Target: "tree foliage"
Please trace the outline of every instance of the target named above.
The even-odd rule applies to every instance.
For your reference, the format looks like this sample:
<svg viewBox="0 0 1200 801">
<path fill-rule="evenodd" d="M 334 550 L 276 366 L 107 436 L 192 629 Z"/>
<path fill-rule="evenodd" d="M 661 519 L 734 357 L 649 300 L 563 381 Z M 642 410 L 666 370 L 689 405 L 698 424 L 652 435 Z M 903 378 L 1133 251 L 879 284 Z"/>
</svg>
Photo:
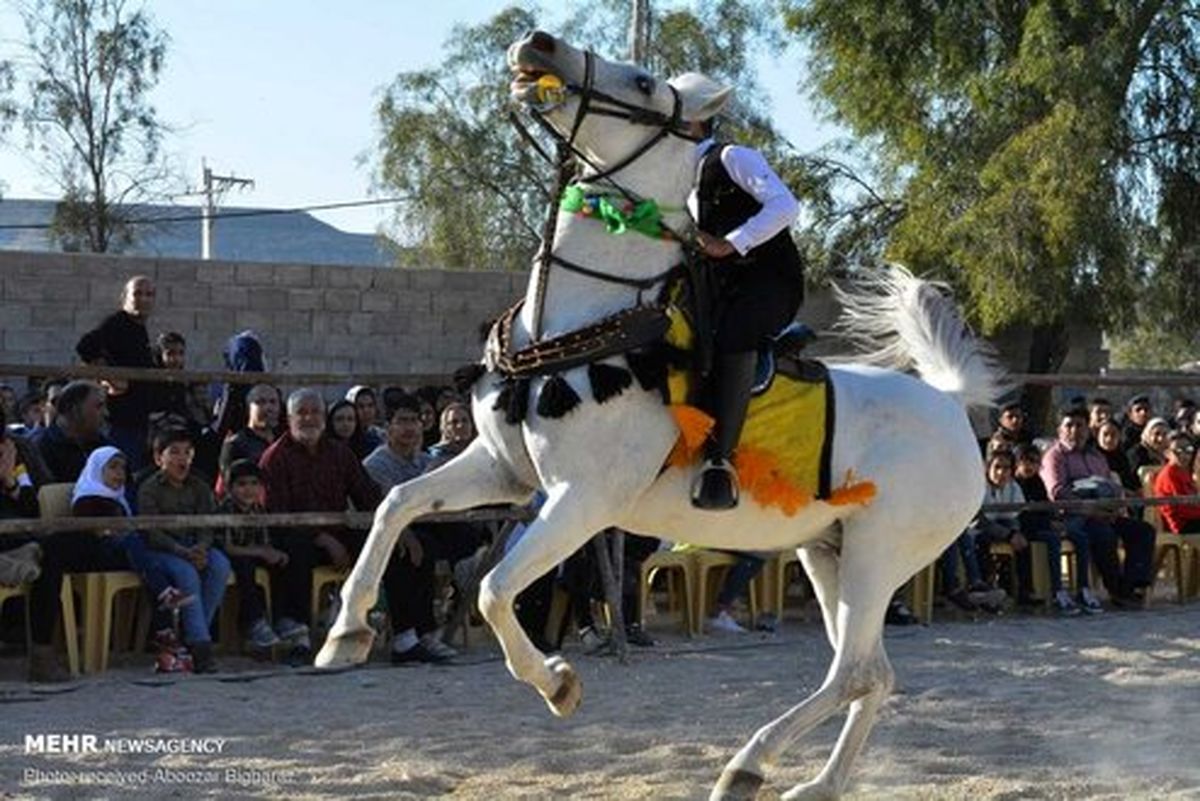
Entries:
<svg viewBox="0 0 1200 801">
<path fill-rule="evenodd" d="M 160 160 L 160 146 L 165 129 L 149 99 L 164 64 L 168 39 L 143 9 L 130 10 L 125 0 L 39 0 L 21 11 L 26 29 L 30 64 L 26 100 L 20 114 L 45 170 L 59 184 L 62 194 L 51 231 L 67 246 L 102 253 L 131 240 L 137 204 L 158 198 L 172 176 Z"/>
<path fill-rule="evenodd" d="M 377 110 L 380 135 L 376 187 L 408 198 L 397 213 L 398 239 L 416 242 L 417 248 L 401 251 L 403 261 L 461 267 L 525 269 L 535 251 L 552 181 L 552 171 L 504 120 L 510 109 L 506 47 L 536 27 L 562 31 L 566 39 L 608 58 L 625 59 L 631 6 L 628 0 L 598 0 L 575 5 L 559 27 L 536 8 L 512 6 L 480 24 L 456 26 L 449 39 L 444 60 L 434 68 L 402 73 L 389 86 Z M 703 0 L 694 6 L 672 8 L 652 16 L 649 69 L 663 76 L 696 69 L 738 86 L 737 101 L 728 119 L 726 135 L 761 147 L 779 164 L 781 174 L 799 184 L 810 179 L 811 167 L 788 147 L 767 119 L 765 98 L 754 77 L 753 57 L 761 48 L 780 47 L 776 6 L 744 0 Z"/>
<path fill-rule="evenodd" d="M 787 23 L 808 44 L 813 92 L 837 120 L 876 150 L 879 178 L 895 212 L 886 225 L 866 232 L 881 237 L 883 252 L 922 271 L 941 275 L 967 289 L 975 315 L 986 331 L 1017 324 L 1035 326 L 1059 338 L 1067 318 L 1126 327 L 1148 312 L 1160 326 L 1195 325 L 1200 299 L 1194 290 L 1198 276 L 1200 139 L 1200 5 L 1194 0 L 1013 0 L 980 4 L 923 0 L 882 4 L 871 0 L 809 0 L 792 4 Z M 1062 354 L 1052 354 L 1031 368 L 1053 368 Z"/>
</svg>

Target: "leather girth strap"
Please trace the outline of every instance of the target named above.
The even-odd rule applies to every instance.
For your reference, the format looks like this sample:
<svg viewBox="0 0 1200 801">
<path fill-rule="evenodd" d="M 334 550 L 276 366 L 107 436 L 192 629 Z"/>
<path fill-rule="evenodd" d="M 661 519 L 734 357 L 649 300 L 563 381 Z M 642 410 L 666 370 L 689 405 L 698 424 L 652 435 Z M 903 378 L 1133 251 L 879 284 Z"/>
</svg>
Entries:
<svg viewBox="0 0 1200 801">
<path fill-rule="evenodd" d="M 608 357 L 621 354 L 662 340 L 671 324 L 665 309 L 659 306 L 639 306 L 623 310 L 590 325 L 549 339 L 542 340 L 513 353 L 512 326 L 523 304 L 521 300 L 501 316 L 492 331 L 496 347 L 487 349 L 496 356 L 493 367 L 506 377 L 523 378 L 551 374 L 593 363 Z"/>
</svg>

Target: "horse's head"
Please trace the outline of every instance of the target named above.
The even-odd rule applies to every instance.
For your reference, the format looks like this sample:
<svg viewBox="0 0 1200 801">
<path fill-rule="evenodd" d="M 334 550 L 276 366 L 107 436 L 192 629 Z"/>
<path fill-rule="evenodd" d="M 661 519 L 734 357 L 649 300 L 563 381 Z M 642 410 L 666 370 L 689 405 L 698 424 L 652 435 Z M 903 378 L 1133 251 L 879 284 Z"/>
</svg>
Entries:
<svg viewBox="0 0 1200 801">
<path fill-rule="evenodd" d="M 587 155 L 598 168 L 612 167 L 644 147 L 657 130 L 688 134 L 692 122 L 707 120 L 722 110 L 733 90 L 693 72 L 667 81 L 659 80 L 645 70 L 632 64 L 611 62 L 544 32 L 534 31 L 508 49 L 508 63 L 514 75 L 510 90 L 513 98 L 534 110 L 565 140 Z"/>
</svg>

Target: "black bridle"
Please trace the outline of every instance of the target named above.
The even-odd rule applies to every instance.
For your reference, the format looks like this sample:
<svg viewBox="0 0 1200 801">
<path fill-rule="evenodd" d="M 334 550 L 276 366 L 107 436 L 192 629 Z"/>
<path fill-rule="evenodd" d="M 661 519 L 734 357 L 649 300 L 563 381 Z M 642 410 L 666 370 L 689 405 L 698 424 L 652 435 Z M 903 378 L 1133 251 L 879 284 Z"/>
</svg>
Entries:
<svg viewBox="0 0 1200 801">
<path fill-rule="evenodd" d="M 572 157 L 591 168 L 594 172 L 583 177 L 587 182 L 604 181 L 634 205 L 645 200 L 614 179 L 614 175 L 632 165 L 670 135 L 698 142 L 682 125 L 682 101 L 677 90 L 668 84 L 673 100 L 671 115 L 632 104 L 596 89 L 594 85 L 594 53 L 584 51 L 584 77 L 582 85 L 569 83 L 564 86 L 565 93 L 579 96 L 579 103 L 568 136 L 563 136 L 545 117 L 539 109 L 529 107 L 529 113 L 557 144 L 558 158 L 553 161 L 525 127 L 515 113 L 510 113 L 509 119 L 519 133 L 543 158 L 555 164 L 558 178 L 542 236 L 542 246 L 536 257 L 543 267 L 537 280 L 533 338 L 538 340 L 545 287 L 545 266 L 555 264 L 567 270 L 597 280 L 637 288 L 639 306 L 644 291 L 657 285 L 685 265 L 676 265 L 649 278 L 635 279 L 585 267 L 555 255 L 551 250 L 559 200 L 567 184 L 567 164 Z M 582 124 L 588 115 L 599 115 L 625 119 L 635 125 L 656 126 L 658 131 L 615 165 L 603 170 L 574 144 Z M 661 227 L 668 237 L 682 245 L 688 253 L 696 249 L 694 243 L 662 222 Z"/>
</svg>

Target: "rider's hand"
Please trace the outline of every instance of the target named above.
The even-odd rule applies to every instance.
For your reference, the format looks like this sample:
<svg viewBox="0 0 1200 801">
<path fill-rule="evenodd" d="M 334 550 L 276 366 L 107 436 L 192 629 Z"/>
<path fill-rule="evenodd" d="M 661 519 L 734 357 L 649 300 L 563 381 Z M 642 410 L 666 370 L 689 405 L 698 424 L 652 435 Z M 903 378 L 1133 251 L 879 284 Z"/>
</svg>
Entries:
<svg viewBox="0 0 1200 801">
<path fill-rule="evenodd" d="M 712 235 L 702 231 L 698 231 L 696 237 L 697 244 L 705 255 L 712 259 L 724 259 L 737 254 L 736 249 L 725 238 Z"/>
</svg>

